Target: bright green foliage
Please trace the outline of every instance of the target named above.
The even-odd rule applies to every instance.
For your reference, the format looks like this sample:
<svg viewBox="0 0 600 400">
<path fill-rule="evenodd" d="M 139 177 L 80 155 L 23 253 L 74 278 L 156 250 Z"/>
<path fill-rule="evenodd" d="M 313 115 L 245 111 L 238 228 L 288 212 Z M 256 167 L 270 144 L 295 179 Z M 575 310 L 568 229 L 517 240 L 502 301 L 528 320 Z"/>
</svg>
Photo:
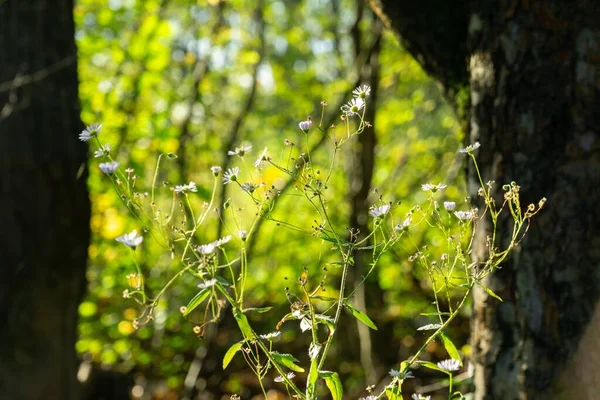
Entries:
<svg viewBox="0 0 600 400">
<path fill-rule="evenodd" d="M 234 147 L 245 141 L 280 149 L 285 138 L 298 144 L 304 138 L 297 124 L 309 114 L 317 121 L 321 113 L 320 101 L 326 100 L 325 116 L 340 114 L 334 107 L 339 96 L 345 98 L 353 88 L 350 77 L 355 58 L 351 34 L 359 1 L 340 1 L 336 10 L 331 3 L 312 0 L 292 2 L 266 1 L 261 9 L 265 27 L 263 43 L 256 14 L 257 3 L 235 0 L 224 2 L 220 19 L 218 2 L 173 0 L 117 1 L 79 0 L 75 12 L 84 122 L 102 122 L 105 142 L 111 143 L 113 157 L 132 169 L 140 187 L 151 188 L 158 153 L 177 153 L 178 159 L 162 158 L 157 181 L 162 200 L 171 186 L 196 181 L 199 191 L 189 198 L 197 210 L 210 199 L 212 182 L 208 167 L 225 164 L 224 144 L 245 106 L 254 82 L 253 75 L 258 62 L 255 99 L 242 120 Z M 196 349 L 203 343 L 193 331 L 194 325 L 203 325 L 199 310 L 214 305 L 202 297 L 211 291 L 198 292 L 197 281 L 185 275 L 156 303 L 154 322 L 134 329 L 133 322 L 139 311 L 135 302 L 121 298 L 125 289 L 131 290 L 127 276 L 137 271 L 126 247 L 114 246 L 114 238 L 137 227 L 112 189 L 111 184 L 92 161 L 89 183 L 93 205 L 92 227 L 95 240 L 90 248 L 89 293 L 81 308 L 80 339 L 76 348 L 94 360 L 128 371 L 135 369 L 180 389 Z M 456 156 L 461 133 L 453 113 L 445 105 L 436 86 L 389 33 L 383 34 L 376 120 L 372 121 L 378 140 L 374 186 L 387 197 L 402 201 L 397 214 L 407 213 L 411 205 L 425 202 L 427 195 L 419 187 L 426 182 L 445 182 L 447 199 L 460 201 L 465 191 L 460 175 L 463 159 Z M 264 331 L 272 331 L 290 305 L 284 291 L 306 266 L 310 275 L 316 275 L 324 264 L 335 274 L 341 262 L 327 251 L 332 243 L 309 240 L 302 234 L 265 222 L 257 233 L 249 267 L 247 301 L 246 308 L 273 307 L 273 313 L 247 312 L 238 315 L 238 322 L 247 320 Z M 424 339 L 411 328 L 429 321 L 418 314 L 437 311 L 426 291 L 430 284 L 427 276 L 407 258 L 415 252 L 415 244 L 405 243 L 403 248 L 385 254 L 366 284 L 386 290 L 382 306 L 351 314 L 372 328 L 386 322 L 396 342 L 417 343 Z M 145 283 L 149 292 L 156 293 L 177 272 L 169 253 L 169 244 L 157 238 L 146 243 L 137 253 L 141 268 L 149 273 Z M 298 225 L 308 209 L 290 196 L 279 202 L 274 214 Z M 330 186 L 337 193 L 348 193 L 347 171 L 353 164 L 348 153 L 338 155 L 342 169 L 333 173 Z M 361 364 L 347 365 L 343 377 L 345 387 L 361 391 L 364 374 Z M 420 226 L 411 233 L 416 244 L 438 245 L 445 238 Z M 330 204 L 337 226 L 347 226 L 350 204 L 342 201 Z M 367 47 L 372 37 L 372 17 L 367 11 L 359 27 Z M 215 216 L 197 236 L 207 243 L 217 238 Z M 266 185 L 281 185 L 282 177 L 275 168 L 266 168 L 263 178 Z M 281 342 L 307 344 L 283 325 Z M 236 224 L 227 213 L 224 233 L 237 233 Z M 326 161 L 331 153 L 323 147 L 314 156 Z M 345 350 L 333 348 L 331 358 L 342 358 Z M 185 207 L 177 204 L 173 213 L 186 214 Z M 322 295 L 337 297 L 334 286 Z M 319 265 L 314 263 L 316 253 L 323 255 Z M 244 337 L 230 331 L 233 341 Z M 249 206 L 240 214 L 254 215 Z M 186 320 L 179 311 L 187 304 Z M 292 247 L 302 247 L 302 252 L 289 252 Z M 321 139 L 311 135 L 311 145 Z M 196 80 L 206 64 L 201 81 Z M 320 313 L 331 303 L 324 302 Z"/>
</svg>

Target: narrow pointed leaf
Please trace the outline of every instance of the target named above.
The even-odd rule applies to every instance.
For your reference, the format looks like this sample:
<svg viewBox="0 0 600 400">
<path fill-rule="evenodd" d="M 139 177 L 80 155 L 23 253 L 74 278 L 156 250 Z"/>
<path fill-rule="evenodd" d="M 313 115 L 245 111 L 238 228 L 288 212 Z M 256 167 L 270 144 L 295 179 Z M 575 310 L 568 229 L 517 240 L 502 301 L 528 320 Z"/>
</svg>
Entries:
<svg viewBox="0 0 600 400">
<path fill-rule="evenodd" d="M 319 374 L 324 380 L 331 393 L 333 400 L 342 400 L 343 396 L 343 389 L 341 381 L 338 374 L 336 372 L 328 371 L 320 371 Z"/>
<path fill-rule="evenodd" d="M 223 359 L 223 369 L 225 370 L 235 355 L 241 348 L 245 341 L 241 341 L 231 346 L 226 353 Z"/>
<path fill-rule="evenodd" d="M 401 395 L 399 394 L 394 393 L 392 390 L 388 389 L 387 391 L 386 389 L 386 395 L 388 399 L 389 400 L 401 400 L 403 399 Z"/>
<path fill-rule="evenodd" d="M 303 368 L 294 363 L 299 361 L 290 354 L 279 353 L 274 351 L 270 353 L 273 358 L 277 363 L 290 369 L 297 372 L 304 372 Z"/>
<path fill-rule="evenodd" d="M 347 303 L 343 303 L 350 312 L 351 312 L 353 316 L 370 328 L 374 330 L 378 330 L 376 326 L 372 321 L 366 314 Z"/>
<path fill-rule="evenodd" d="M 203 302 L 211 293 L 211 289 L 209 288 L 204 288 L 193 298 L 190 301 L 186 307 L 186 311 L 182 315 L 186 316 Z"/>
<path fill-rule="evenodd" d="M 503 302 L 502 298 L 495 293 L 489 288 L 481 284 L 478 285 L 489 295 L 493 297 L 502 302 Z"/>
<path fill-rule="evenodd" d="M 253 340 L 255 336 L 254 332 L 250 326 L 246 316 L 238 309 L 240 308 L 235 308 L 233 312 L 234 316 L 239 327 L 244 336 L 248 340 Z"/>
<path fill-rule="evenodd" d="M 446 374 L 449 372 L 439 367 L 435 364 L 427 361 L 417 361 L 416 363 L 426 368 L 437 371 L 442 372 Z"/>
<path fill-rule="evenodd" d="M 447 336 L 442 332 L 441 331 L 440 336 L 444 346 L 450 357 L 459 361 L 461 366 L 463 365 L 461 356 L 457 349 L 449 337 Z"/>
</svg>

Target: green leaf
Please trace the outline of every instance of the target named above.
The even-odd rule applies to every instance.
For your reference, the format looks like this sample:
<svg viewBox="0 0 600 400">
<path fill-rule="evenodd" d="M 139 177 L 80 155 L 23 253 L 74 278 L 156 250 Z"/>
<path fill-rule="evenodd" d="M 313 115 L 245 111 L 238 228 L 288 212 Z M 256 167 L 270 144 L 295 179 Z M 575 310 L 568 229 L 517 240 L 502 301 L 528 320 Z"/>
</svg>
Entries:
<svg viewBox="0 0 600 400">
<path fill-rule="evenodd" d="M 343 396 L 343 389 L 341 381 L 338 374 L 336 372 L 328 371 L 320 371 L 319 373 L 320 377 L 324 379 L 326 384 L 330 391 L 332 396 L 333 400 L 342 400 Z"/>
<path fill-rule="evenodd" d="M 282 365 L 292 370 L 300 373 L 305 372 L 303 368 L 294 363 L 299 361 L 290 354 L 286 354 L 275 352 L 277 351 L 272 351 L 270 354 L 277 363 Z"/>
<path fill-rule="evenodd" d="M 420 365 L 429 369 L 434 370 L 448 374 L 448 371 L 445 370 L 439 367 L 435 364 L 431 362 L 425 361 L 417 361 L 416 363 Z"/>
<path fill-rule="evenodd" d="M 220 276 L 216 276 L 215 278 L 217 281 L 219 283 L 224 287 L 226 288 L 231 286 L 231 285 L 227 280 Z"/>
<path fill-rule="evenodd" d="M 255 336 L 254 332 L 250 326 L 248 321 L 245 315 L 236 307 L 233 311 L 234 316 L 242 333 L 247 340 L 253 340 Z"/>
<path fill-rule="evenodd" d="M 397 394 L 392 391 L 393 390 L 388 389 L 387 391 L 386 389 L 386 395 L 388 399 L 389 400 L 402 400 L 402 398 L 401 394 Z"/>
<path fill-rule="evenodd" d="M 244 343 L 244 341 L 243 341 L 236 343 L 229 348 L 225 355 L 223 359 L 223 370 L 225 370 L 235 355 L 241 348 Z"/>
<path fill-rule="evenodd" d="M 247 308 L 242 311 L 245 313 L 251 311 L 259 313 L 265 313 L 271 310 L 273 308 L 271 307 L 261 307 L 263 308 L 255 307 L 250 307 L 252 308 Z"/>
<path fill-rule="evenodd" d="M 495 293 L 489 288 L 479 283 L 477 284 L 489 295 L 493 297 L 502 302 L 503 302 L 502 298 Z"/>
<path fill-rule="evenodd" d="M 352 314 L 353 316 L 370 328 L 374 330 L 378 330 L 376 326 L 368 316 L 364 313 L 347 303 L 344 303 L 344 304 Z"/>
<path fill-rule="evenodd" d="M 459 361 L 461 366 L 463 365 L 461 356 L 457 349 L 449 337 L 447 336 L 442 332 L 441 331 L 440 336 L 444 346 L 450 357 Z"/>
<path fill-rule="evenodd" d="M 194 298 L 192 298 L 186 307 L 186 311 L 183 314 L 183 316 L 187 316 L 190 313 L 204 301 L 211 293 L 211 288 L 209 287 L 210 288 L 205 288 L 200 291 Z"/>
</svg>

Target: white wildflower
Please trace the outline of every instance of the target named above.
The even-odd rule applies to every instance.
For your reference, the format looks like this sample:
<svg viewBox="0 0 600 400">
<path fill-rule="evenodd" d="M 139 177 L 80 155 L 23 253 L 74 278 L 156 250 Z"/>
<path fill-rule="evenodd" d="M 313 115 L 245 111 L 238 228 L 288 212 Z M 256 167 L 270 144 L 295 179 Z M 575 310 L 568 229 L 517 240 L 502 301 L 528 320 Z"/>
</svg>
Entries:
<svg viewBox="0 0 600 400">
<path fill-rule="evenodd" d="M 435 185 L 428 183 L 422 185 L 422 190 L 425 191 L 430 191 L 435 192 L 439 190 L 441 190 L 447 187 L 447 185 L 442 183 L 437 184 L 439 185 Z"/>
<path fill-rule="evenodd" d="M 111 148 L 110 144 L 106 144 L 102 146 L 99 149 L 94 152 L 94 157 L 97 158 L 104 156 L 108 156 L 110 152 L 110 148 Z"/>
<path fill-rule="evenodd" d="M 288 380 L 292 380 L 295 376 L 296 375 L 292 372 L 290 372 L 286 374 L 286 376 Z M 283 382 L 284 380 L 285 379 L 281 376 L 279 376 L 274 379 L 275 382 Z"/>
<path fill-rule="evenodd" d="M 253 183 L 249 182 L 241 185 L 241 189 L 251 194 L 260 186 Z"/>
<path fill-rule="evenodd" d="M 351 116 L 357 114 L 364 106 L 364 100 L 361 98 L 353 98 L 350 102 L 346 104 L 341 107 L 341 111 L 345 114 L 349 116 Z"/>
<path fill-rule="evenodd" d="M 228 155 L 231 156 L 237 155 L 241 157 L 242 157 L 247 153 L 252 150 L 252 145 L 250 144 L 246 144 L 248 145 L 243 145 L 239 147 L 237 147 L 233 150 L 228 150 Z"/>
<path fill-rule="evenodd" d="M 200 282 L 202 283 L 198 284 L 198 288 L 203 289 L 214 286 L 217 282 L 217 280 L 215 279 L 211 279 L 204 282 Z"/>
<path fill-rule="evenodd" d="M 463 221 L 468 220 L 475 218 L 476 214 L 476 211 L 474 210 L 470 210 L 466 211 L 455 211 L 454 214 L 456 217 Z"/>
<path fill-rule="evenodd" d="M 190 192 L 197 192 L 197 187 L 195 183 L 191 181 L 190 182 L 189 184 L 179 185 L 175 186 L 174 191 L 179 194 Z"/>
<path fill-rule="evenodd" d="M 394 229 L 397 231 L 401 231 L 408 230 L 412 222 L 412 217 L 409 215 L 403 222 L 395 226 Z"/>
<path fill-rule="evenodd" d="M 444 208 L 448 211 L 454 211 L 456 206 L 456 203 L 452 201 L 445 201 L 444 204 Z"/>
<path fill-rule="evenodd" d="M 394 377 L 392 378 L 400 377 L 400 375 L 401 375 L 399 371 L 394 369 L 391 369 L 389 372 L 389 376 Z"/>
<path fill-rule="evenodd" d="M 212 166 L 210 169 L 215 176 L 216 176 L 222 171 L 222 167 L 218 166 Z"/>
<path fill-rule="evenodd" d="M 276 331 L 266 334 L 259 335 L 260 338 L 264 340 L 268 340 L 270 341 L 279 336 L 282 333 L 279 331 Z"/>
<path fill-rule="evenodd" d="M 138 230 L 133 230 L 133 231 L 127 234 L 125 234 L 116 238 L 116 242 L 117 241 L 124 244 L 129 247 L 134 248 L 134 249 L 143 242 L 143 238 L 142 236 L 138 236 L 137 231 Z"/>
<path fill-rule="evenodd" d="M 238 232 L 239 238 L 243 241 L 245 241 L 247 237 L 247 231 L 243 230 L 241 230 Z"/>
<path fill-rule="evenodd" d="M 312 125 L 312 121 L 309 117 L 309 119 L 302 121 L 299 123 L 299 127 L 302 131 L 307 132 L 311 127 Z"/>
<path fill-rule="evenodd" d="M 364 99 L 371 94 L 371 87 L 367 85 L 363 85 L 356 88 L 352 93 L 353 94 L 355 98 L 359 98 Z"/>
<path fill-rule="evenodd" d="M 115 161 L 111 162 L 100 163 L 99 165 L 98 165 L 101 171 L 109 175 L 114 173 L 118 168 L 120 164 L 119 162 Z"/>
<path fill-rule="evenodd" d="M 369 211 L 369 215 L 370 215 L 375 218 L 382 216 L 386 214 L 390 211 L 391 207 L 390 204 L 384 204 L 384 205 L 376 207 L 372 207 Z"/>
<path fill-rule="evenodd" d="M 238 176 L 240 172 L 240 171 L 239 167 L 235 167 L 228 169 L 224 174 L 222 180 L 223 184 L 229 184 L 229 183 L 237 181 Z"/>
<path fill-rule="evenodd" d="M 93 138 L 98 136 L 101 130 L 102 126 L 103 125 L 95 123 L 90 125 L 79 134 L 79 139 L 82 141 L 86 142 Z"/>
<path fill-rule="evenodd" d="M 419 394 L 416 393 L 411 396 L 411 398 L 414 400 L 430 400 L 431 398 L 431 396 L 426 396 Z"/>
<path fill-rule="evenodd" d="M 437 363 L 437 366 L 442 369 L 446 371 L 451 372 L 458 371 L 460 368 L 460 360 L 452 359 L 447 359 Z"/>
<path fill-rule="evenodd" d="M 470 145 L 465 148 L 459 150 L 459 152 L 464 154 L 468 154 L 472 153 L 481 146 L 479 142 L 475 142 L 474 144 Z"/>
<path fill-rule="evenodd" d="M 231 240 L 231 236 L 229 235 L 223 238 L 222 238 L 210 243 L 194 247 L 195 250 L 202 254 L 207 255 L 214 253 L 217 248 L 220 247 Z"/>
<path fill-rule="evenodd" d="M 261 166 L 262 162 L 267 160 L 266 155 L 268 148 L 266 146 L 260 155 L 254 163 L 254 166 L 257 168 Z"/>
</svg>

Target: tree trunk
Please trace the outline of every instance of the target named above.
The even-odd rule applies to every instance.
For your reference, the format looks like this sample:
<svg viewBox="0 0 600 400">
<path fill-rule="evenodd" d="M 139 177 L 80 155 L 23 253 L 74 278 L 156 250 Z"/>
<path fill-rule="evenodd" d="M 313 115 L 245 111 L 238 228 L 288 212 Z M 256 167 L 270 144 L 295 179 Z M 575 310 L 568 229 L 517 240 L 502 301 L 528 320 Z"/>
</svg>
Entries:
<svg viewBox="0 0 600 400">
<path fill-rule="evenodd" d="M 583 398 L 594 398 L 600 376 L 597 357 L 598 341 L 588 340 L 599 332 L 598 323 L 586 327 L 592 319 L 600 288 L 600 210 L 597 206 L 600 183 L 598 128 L 600 117 L 600 28 L 600 6 L 592 0 L 578 2 L 507 0 L 496 2 L 473 1 L 460 17 L 434 30 L 457 29 L 453 24 L 464 23 L 464 36 L 456 43 L 447 40 L 443 49 L 430 46 L 431 52 L 420 53 L 431 64 L 454 68 L 441 53 L 456 52 L 468 62 L 469 108 L 466 113 L 471 142 L 479 141 L 482 145 L 478 158 L 485 181 L 494 179 L 499 187 L 514 180 L 521 185 L 522 204 L 536 203 L 542 197 L 548 197 L 547 206 L 535 220 L 523 243 L 497 273 L 491 276 L 487 285 L 505 300 L 501 303 L 481 291 L 475 291 L 472 338 L 476 399 L 521 399 L 572 398 L 576 392 Z M 390 1 L 372 1 L 374 8 L 405 38 L 416 37 L 425 42 L 437 40 L 427 30 L 427 23 L 411 25 L 413 32 L 404 32 L 406 26 L 395 22 L 393 15 L 402 15 L 405 5 Z M 483 257 L 489 226 L 481 226 L 474 257 Z M 432 0 L 419 1 L 423 13 L 438 13 Z M 476 196 L 477 185 L 471 172 L 468 180 L 472 195 Z M 436 74 L 445 88 L 457 86 L 444 80 L 444 75 Z M 506 221 L 499 228 L 505 234 L 510 227 Z M 582 346 L 589 341 L 596 347 Z"/>
<path fill-rule="evenodd" d="M 86 160 L 87 146 L 77 139 L 82 127 L 79 114 L 76 46 L 74 42 L 73 0 L 9 0 L 0 2 L 0 310 L 0 399 L 75 399 L 78 395 L 76 375 L 77 361 L 74 345 L 77 337 L 77 308 L 85 288 L 85 271 L 89 238 L 89 201 L 86 184 Z"/>
</svg>

